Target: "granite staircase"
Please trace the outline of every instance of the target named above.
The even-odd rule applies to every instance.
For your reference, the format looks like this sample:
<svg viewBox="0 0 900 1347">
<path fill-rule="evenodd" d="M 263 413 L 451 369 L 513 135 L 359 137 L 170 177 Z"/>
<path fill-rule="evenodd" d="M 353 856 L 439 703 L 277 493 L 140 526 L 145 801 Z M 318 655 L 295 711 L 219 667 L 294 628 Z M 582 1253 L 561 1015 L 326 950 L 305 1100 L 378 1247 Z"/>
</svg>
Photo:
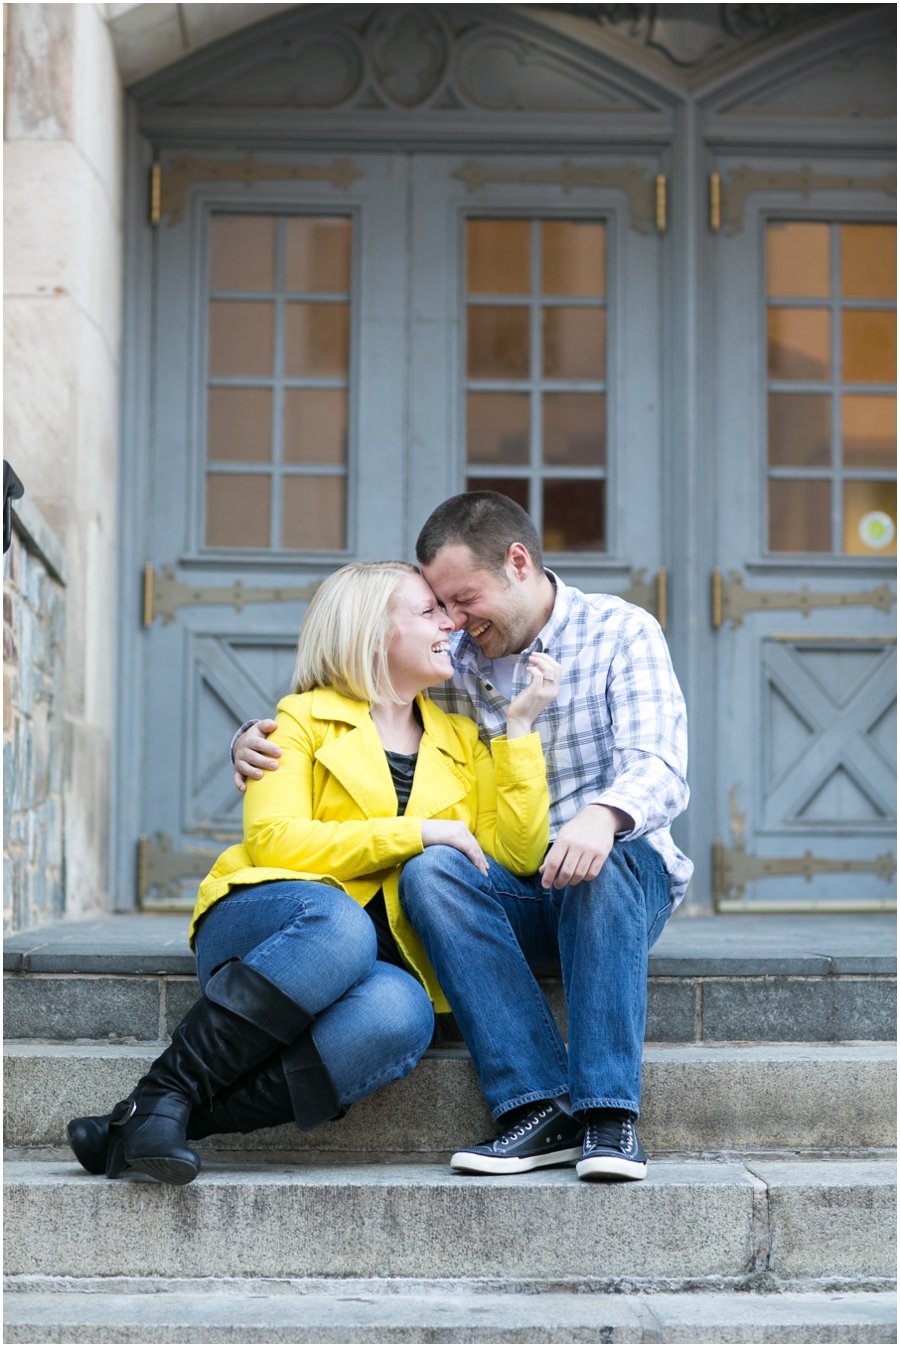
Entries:
<svg viewBox="0 0 900 1347">
<path fill-rule="evenodd" d="M 729 917 L 673 921 L 652 953 L 641 1139 L 652 1160 L 647 1180 L 637 1185 L 587 1185 L 565 1168 L 502 1179 L 454 1175 L 445 1162 L 450 1151 L 491 1131 L 474 1070 L 451 1019 L 442 1020 L 432 1048 L 411 1076 L 355 1106 L 344 1120 L 305 1135 L 290 1127 L 203 1142 L 204 1171 L 187 1189 L 140 1180 L 112 1182 L 84 1174 L 64 1145 L 66 1120 L 107 1107 L 127 1092 L 198 993 L 182 918 L 153 915 L 58 926 L 9 938 L 5 946 L 6 1342 L 112 1343 L 895 1342 L 895 969 L 891 917 Z M 542 983 L 563 1028 L 566 1008 L 558 976 L 549 968 Z"/>
</svg>

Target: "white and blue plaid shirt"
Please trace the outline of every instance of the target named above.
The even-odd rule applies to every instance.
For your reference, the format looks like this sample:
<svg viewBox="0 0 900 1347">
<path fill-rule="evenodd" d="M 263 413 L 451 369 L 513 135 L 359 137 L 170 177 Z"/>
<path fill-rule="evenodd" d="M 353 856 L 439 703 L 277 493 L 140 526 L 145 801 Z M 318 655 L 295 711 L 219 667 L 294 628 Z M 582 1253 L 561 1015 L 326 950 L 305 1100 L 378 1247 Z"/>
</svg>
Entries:
<svg viewBox="0 0 900 1347">
<path fill-rule="evenodd" d="M 548 572 L 557 592 L 549 621 L 531 644 L 515 658 L 513 696 L 526 685 L 528 655 L 546 651 L 562 666 L 559 695 L 534 723 L 544 746 L 550 797 L 550 838 L 586 805 L 603 804 L 623 810 L 635 821 L 633 831 L 617 835 L 620 841 L 643 837 L 659 852 L 669 875 L 673 908 L 683 899 L 693 871 L 692 862 L 675 846 L 668 827 L 688 805 L 686 707 L 660 626 L 647 612 L 613 595 L 586 595 Z M 505 733 L 508 703 L 491 682 L 491 662 L 465 631 L 451 635 L 454 678 L 429 692 L 442 709 L 475 719 L 486 742 Z"/>
</svg>

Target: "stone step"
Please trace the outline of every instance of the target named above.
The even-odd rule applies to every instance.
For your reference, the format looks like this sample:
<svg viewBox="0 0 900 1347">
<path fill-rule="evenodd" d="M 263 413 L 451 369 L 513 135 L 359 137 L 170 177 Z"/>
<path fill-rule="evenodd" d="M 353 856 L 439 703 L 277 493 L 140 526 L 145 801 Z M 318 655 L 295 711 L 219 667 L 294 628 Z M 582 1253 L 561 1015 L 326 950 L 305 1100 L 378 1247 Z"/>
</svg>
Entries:
<svg viewBox="0 0 900 1347">
<path fill-rule="evenodd" d="M 854 1045 L 648 1046 L 645 1051 L 641 1136 L 648 1153 L 863 1149 L 887 1148 L 896 1145 L 896 1050 L 892 1044 L 871 1043 Z M 344 1120 L 305 1134 L 292 1126 L 264 1130 L 246 1137 L 208 1138 L 203 1146 L 230 1150 L 387 1152 L 446 1151 L 482 1139 L 493 1130 L 471 1059 L 461 1050 L 431 1050 L 411 1075 L 354 1106 Z M 163 1045 L 57 1044 L 7 1043 L 4 1055 L 5 1138 L 9 1146 L 64 1146 L 66 1124 L 74 1116 L 105 1111 L 129 1091 Z"/>
<path fill-rule="evenodd" d="M 620 1295 L 543 1290 L 541 1294 L 479 1288 L 462 1281 L 458 1285 L 338 1280 L 326 1290 L 321 1283 L 252 1283 L 247 1287 L 172 1282 L 161 1288 L 108 1292 L 91 1283 L 70 1291 L 8 1291 L 4 1299 L 5 1343 L 449 1343 L 752 1343 L 757 1344 L 896 1343 L 896 1296 L 891 1293 L 720 1293 Z"/>
<path fill-rule="evenodd" d="M 770 917 L 735 916 L 672 920 L 649 956 L 648 1042 L 775 1042 L 892 1041 L 896 1035 L 896 935 L 890 914 L 867 914 L 858 916 Z M 5 1029 L 8 1038 L 54 1040 L 101 1039 L 154 1041 L 172 1030 L 198 995 L 193 958 L 186 944 L 187 918 L 144 914 L 57 925 L 38 931 L 20 933 L 4 941 Z M 557 969 L 549 968 L 541 980 L 553 1011 L 565 1033 L 565 1001 Z M 440 1018 L 435 1046 L 452 1046 L 461 1040 L 450 1016 Z"/>
<path fill-rule="evenodd" d="M 192 1185 L 178 1188 L 141 1180 L 113 1182 L 83 1173 L 74 1161 L 25 1159 L 6 1163 L 4 1216 L 7 1271 L 12 1276 L 130 1277 L 362 1277 L 593 1278 L 596 1290 L 686 1289 L 890 1290 L 895 1273 L 895 1164 L 885 1160 L 713 1162 L 660 1161 L 651 1165 L 646 1181 L 632 1185 L 582 1183 L 570 1167 L 505 1178 L 454 1175 L 443 1162 L 405 1159 L 392 1164 L 311 1162 L 289 1165 L 271 1156 L 269 1163 L 211 1161 Z"/>
</svg>

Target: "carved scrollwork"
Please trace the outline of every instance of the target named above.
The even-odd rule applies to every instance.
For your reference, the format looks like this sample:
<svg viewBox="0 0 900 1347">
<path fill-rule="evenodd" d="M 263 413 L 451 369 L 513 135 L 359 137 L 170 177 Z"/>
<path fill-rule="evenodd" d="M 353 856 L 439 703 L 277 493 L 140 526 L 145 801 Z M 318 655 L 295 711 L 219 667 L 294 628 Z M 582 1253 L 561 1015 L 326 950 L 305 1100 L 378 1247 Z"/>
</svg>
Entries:
<svg viewBox="0 0 900 1347">
<path fill-rule="evenodd" d="M 372 71 L 377 88 L 392 101 L 408 108 L 420 105 L 436 92 L 442 80 L 448 62 L 448 39 L 434 13 L 424 6 L 392 6 L 378 16 L 368 42 Z"/>
</svg>

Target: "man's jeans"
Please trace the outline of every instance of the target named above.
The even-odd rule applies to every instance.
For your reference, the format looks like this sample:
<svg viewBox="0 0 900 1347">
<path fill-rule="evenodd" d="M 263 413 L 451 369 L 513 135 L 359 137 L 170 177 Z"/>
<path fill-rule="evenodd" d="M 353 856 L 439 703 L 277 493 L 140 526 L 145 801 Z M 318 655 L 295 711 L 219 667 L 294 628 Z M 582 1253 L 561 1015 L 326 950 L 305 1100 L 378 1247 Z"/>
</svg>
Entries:
<svg viewBox="0 0 900 1347">
<path fill-rule="evenodd" d="M 668 877 L 657 852 L 644 839 L 616 844 L 597 879 L 559 889 L 543 890 L 540 874 L 519 879 L 492 860 L 486 877 L 455 848 L 432 847 L 406 864 L 401 877 L 401 903 L 418 932 L 479 1071 L 483 1092 L 495 1118 L 516 1106 L 569 1093 L 573 1111 L 606 1106 L 639 1112 L 643 1039 L 646 1019 L 648 950 L 661 933 L 670 910 Z M 531 969 L 559 955 L 568 1007 L 569 1058 L 543 993 Z"/>
<path fill-rule="evenodd" d="M 344 1108 L 392 1080 L 409 1074 L 429 1045 L 435 1023 L 428 994 L 412 975 L 376 959 L 377 941 L 374 925 L 354 899 L 334 886 L 299 880 L 273 882 L 237 888 L 213 906 L 203 918 L 195 941 L 198 976 L 202 990 L 217 967 L 236 956 L 263 974 L 315 1018 L 312 1033 Z"/>
</svg>

